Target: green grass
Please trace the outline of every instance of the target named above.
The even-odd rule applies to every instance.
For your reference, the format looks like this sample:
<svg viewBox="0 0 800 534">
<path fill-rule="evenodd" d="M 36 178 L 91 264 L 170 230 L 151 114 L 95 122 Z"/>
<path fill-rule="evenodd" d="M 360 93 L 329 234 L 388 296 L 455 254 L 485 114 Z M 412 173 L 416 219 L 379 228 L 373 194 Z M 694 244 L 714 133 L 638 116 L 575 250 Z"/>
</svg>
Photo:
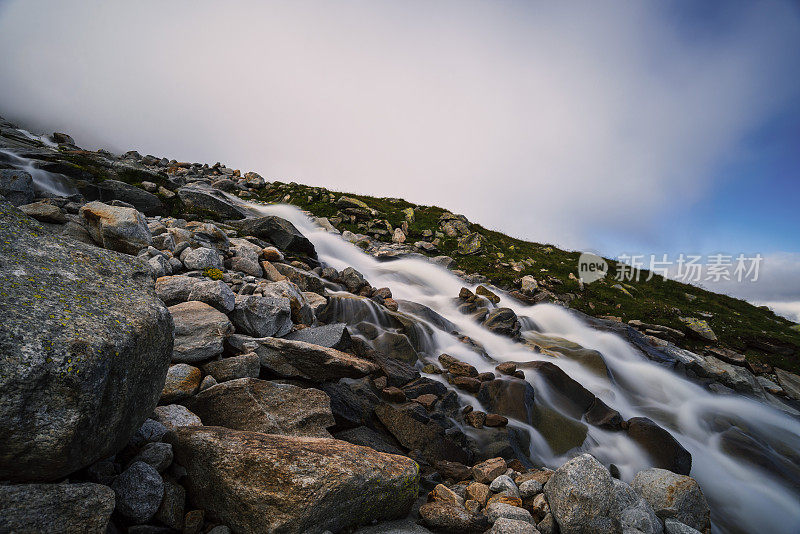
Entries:
<svg viewBox="0 0 800 534">
<path fill-rule="evenodd" d="M 485 235 L 488 245 L 483 253 L 471 256 L 461 256 L 456 253 L 457 242 L 455 238 L 443 238 L 438 249 L 456 260 L 456 267 L 468 273 L 478 273 L 485 276 L 495 285 L 504 289 L 515 289 L 521 276 L 531 275 L 540 281 L 550 275 L 563 283 L 549 286 L 557 294 L 571 293 L 577 296 L 569 305 L 573 308 L 594 316 L 616 316 L 625 321 L 633 319 L 668 326 L 688 333 L 679 317 L 688 316 L 706 319 L 722 345 L 747 354 L 749 358 L 800 373 L 800 326 L 764 308 L 751 305 L 745 301 L 672 280 L 666 280 L 658 275 L 647 281 L 648 271 L 642 271 L 640 279 L 623 283 L 632 296 L 628 296 L 611 286 L 620 283 L 610 277 L 586 286 L 582 293 L 570 273 L 577 275 L 579 252 L 562 250 L 553 245 L 528 242 L 472 223 L 469 229 Z M 410 224 L 407 243 L 422 240 L 422 230 L 439 231 L 439 217 L 448 210 L 439 207 L 416 205 L 400 199 L 381 198 L 335 191 L 293 183 L 272 182 L 258 195 L 262 201 L 291 203 L 320 217 L 333 217 L 340 209 L 330 199 L 331 193 L 336 200 L 342 195 L 358 198 L 379 213 L 375 218 L 388 220 L 393 227 L 398 227 L 405 218 L 402 209 L 412 207 L 415 211 L 415 222 Z M 767 353 L 751 346 L 758 340 L 793 349 L 792 356 Z M 528 258 L 535 260 L 533 266 L 523 265 L 524 269 L 519 273 L 500 263 L 521 262 Z M 687 336 L 681 345 L 692 350 L 701 350 L 706 343 Z M 338 226 L 342 230 L 364 233 L 363 229 L 348 222 Z M 608 259 L 611 274 L 616 272 L 617 263 Z M 392 236 L 380 238 L 388 242 Z M 692 301 L 687 294 L 696 296 Z"/>
</svg>

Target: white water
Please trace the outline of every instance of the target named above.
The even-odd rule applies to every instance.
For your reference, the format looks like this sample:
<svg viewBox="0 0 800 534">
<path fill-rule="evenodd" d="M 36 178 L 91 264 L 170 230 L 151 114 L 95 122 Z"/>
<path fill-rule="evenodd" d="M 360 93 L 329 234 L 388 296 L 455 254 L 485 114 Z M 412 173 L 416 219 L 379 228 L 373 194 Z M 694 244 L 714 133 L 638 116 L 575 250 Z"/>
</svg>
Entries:
<svg viewBox="0 0 800 534">
<path fill-rule="evenodd" d="M 6 149 L 0 149 L 0 153 L 7 157 L 10 163 L 16 167 L 29 173 L 33 179 L 34 188 L 37 192 L 66 197 L 77 193 L 77 191 L 69 178 L 63 175 L 43 170 L 35 167 L 32 161 Z M 40 140 L 47 139 L 42 136 L 35 136 L 24 130 L 19 130 L 31 139 Z"/>
<path fill-rule="evenodd" d="M 531 317 L 543 333 L 562 337 L 601 353 L 614 381 L 567 359 L 554 360 L 562 369 L 626 418 L 646 415 L 668 430 L 693 456 L 692 476 L 698 480 L 711 505 L 715 532 L 800 533 L 800 495 L 762 469 L 725 453 L 719 446 L 719 433 L 735 424 L 747 434 L 769 445 L 769 458 L 797 468 L 800 454 L 800 422 L 776 409 L 738 395 L 717 395 L 650 361 L 618 336 L 590 328 L 565 309 L 550 305 L 525 306 L 501 294 L 501 306 L 511 307 L 520 316 Z M 457 325 L 459 331 L 478 341 L 496 361 L 552 360 L 504 337 L 493 334 L 457 310 L 454 300 L 464 283 L 446 270 L 423 260 L 407 259 L 379 262 L 339 236 L 324 231 L 293 206 L 247 204 L 263 215 L 277 215 L 290 221 L 312 241 L 322 262 L 339 270 L 352 265 L 375 287 L 389 287 L 394 297 L 426 305 Z M 623 478 L 629 482 L 638 470 L 650 467 L 646 454 L 622 432 L 609 432 L 592 427 L 582 450 L 592 453 L 606 465 L 613 463 L 619 467 Z M 436 354 L 445 352 L 472 364 L 481 372 L 493 370 L 493 365 L 453 337 L 431 325 L 435 332 L 434 339 Z M 554 455 L 536 429 L 521 422 L 511 422 L 515 427 L 527 429 L 531 435 L 531 458 L 555 469 L 567 459 Z M 479 405 L 472 396 L 462 396 L 462 400 Z M 534 385 L 538 398 L 542 401 L 542 389 Z M 795 459 L 781 455 L 779 449 Z"/>
</svg>

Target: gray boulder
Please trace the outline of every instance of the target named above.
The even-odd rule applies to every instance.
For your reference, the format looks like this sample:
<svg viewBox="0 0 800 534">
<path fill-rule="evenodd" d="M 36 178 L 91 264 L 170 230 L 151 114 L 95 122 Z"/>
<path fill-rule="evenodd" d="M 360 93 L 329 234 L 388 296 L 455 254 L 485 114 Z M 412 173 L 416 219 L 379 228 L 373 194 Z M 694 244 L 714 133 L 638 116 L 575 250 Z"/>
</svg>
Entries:
<svg viewBox="0 0 800 534">
<path fill-rule="evenodd" d="M 15 206 L 19 206 L 29 204 L 34 201 L 34 190 L 32 177 L 28 172 L 16 169 L 0 169 L 0 196 L 4 196 L 6 200 Z"/>
<path fill-rule="evenodd" d="M 223 269 L 223 263 L 218 252 L 213 249 L 204 247 L 200 247 L 195 249 L 187 249 L 179 256 L 187 270 L 189 270 Z"/>
<path fill-rule="evenodd" d="M 329 348 L 340 350 L 348 350 L 352 344 L 350 335 L 346 323 L 335 323 L 331 324 L 308 328 L 292 332 L 286 336 L 286 339 L 305 342 Z"/>
<path fill-rule="evenodd" d="M 163 497 L 164 489 L 163 480 L 155 468 L 141 461 L 137 461 L 133 463 L 114 480 L 112 487 L 116 495 L 116 511 L 135 523 L 144 523 L 150 520 L 156 513 Z"/>
<path fill-rule="evenodd" d="M 62 211 L 55 205 L 44 202 L 35 202 L 33 203 L 19 206 L 20 210 L 27 215 L 41 222 L 60 224 L 66 223 L 66 219 Z"/>
<path fill-rule="evenodd" d="M 301 387 L 250 378 L 243 378 L 225 382 L 198 393 L 189 404 L 189 408 L 202 419 L 207 426 L 222 426 L 227 428 L 274 434 L 313 437 L 331 437 L 327 429 L 335 424 L 328 395 L 317 389 Z"/>
<path fill-rule="evenodd" d="M 152 237 L 144 216 L 134 208 L 111 206 L 96 201 L 85 204 L 80 210 L 80 214 L 86 222 L 87 228 L 93 240 L 99 245 L 105 248 L 129 254 L 136 254 L 143 248 L 152 245 Z"/>
<path fill-rule="evenodd" d="M 163 213 L 163 205 L 159 197 L 140 188 L 118 180 L 108 179 L 95 186 L 91 186 L 91 192 L 86 188 L 81 189 L 82 194 L 88 199 L 106 202 L 113 200 L 120 200 L 132 205 L 138 210 L 148 216 L 158 215 Z"/>
<path fill-rule="evenodd" d="M 312 243 L 304 236 L 297 229 L 291 222 L 276 216 L 264 216 L 266 217 L 249 218 L 237 223 L 244 235 L 251 235 L 268 241 L 275 245 L 280 250 L 304 254 L 316 259 L 316 252 Z"/>
<path fill-rule="evenodd" d="M 529 522 L 525 521 L 501 517 L 496 520 L 490 530 L 485 534 L 539 534 L 539 532 L 535 526 Z"/>
<path fill-rule="evenodd" d="M 175 325 L 175 341 L 172 358 L 173 362 L 198 362 L 210 359 L 222 353 L 224 340 L 233 332 L 233 328 L 227 316 L 207 304 L 197 301 L 190 301 L 168 307 L 173 318 Z"/>
<path fill-rule="evenodd" d="M 212 376 L 216 382 L 223 382 L 243 378 L 258 378 L 260 373 L 260 363 L 258 355 L 254 353 L 249 353 L 209 362 L 203 365 L 203 370 L 208 376 Z"/>
<path fill-rule="evenodd" d="M 491 524 L 502 518 L 525 522 L 534 525 L 534 521 L 529 511 L 523 508 L 500 502 L 495 502 L 486 507 L 486 514 Z"/>
<path fill-rule="evenodd" d="M 173 460 L 172 446 L 168 443 L 160 442 L 155 442 L 146 444 L 139 453 L 135 457 L 132 462 L 141 461 L 153 467 L 160 473 L 170 466 Z"/>
<path fill-rule="evenodd" d="M 43 227 L 5 202 L 0 202 L 0 307 L 3 311 L 3 326 L 0 332 L 0 419 L 4 430 L 0 434 L 0 479 L 16 481 L 50 480 L 62 477 L 120 451 L 155 408 L 165 379 L 172 347 L 173 324 L 168 311 L 156 297 L 149 269 L 136 258 L 48 234 Z"/>
<path fill-rule="evenodd" d="M 700 531 L 705 531 L 710 528 L 710 509 L 705 497 L 697 482 L 691 477 L 676 474 L 666 470 L 657 468 L 653 468 L 638 472 L 631 485 L 633 489 L 643 497 L 653 508 L 657 516 L 663 519 L 672 518 Z"/>
<path fill-rule="evenodd" d="M 105 485 L 91 483 L 63 484 L 36 484 L 4 485 L 0 486 L 0 532 L 6 533 L 71 532 L 105 532 L 115 505 L 114 492 Z"/>
<path fill-rule="evenodd" d="M 223 313 L 229 313 L 235 308 L 235 295 L 228 285 L 220 280 L 201 280 L 191 286 L 188 297 L 189 301 L 199 301 L 207 303 Z"/>
<path fill-rule="evenodd" d="M 663 534 L 663 529 L 661 522 L 648 502 L 633 490 L 629 484 L 613 478 L 614 488 L 612 502 L 611 515 L 623 531 L 634 530 L 647 534 Z"/>
<path fill-rule="evenodd" d="M 668 534 L 701 534 L 699 531 L 672 518 L 669 518 L 664 521 L 664 531 Z"/>
<path fill-rule="evenodd" d="M 615 533 L 618 529 L 610 515 L 613 499 L 613 482 L 609 472 L 590 454 L 583 454 L 570 460 L 554 471 L 545 486 L 545 496 L 562 534 L 595 533 Z"/>
<path fill-rule="evenodd" d="M 180 188 L 177 193 L 181 201 L 185 204 L 189 211 L 202 215 L 210 215 L 214 218 L 219 219 L 243 219 L 245 216 L 245 211 L 234 204 L 232 200 L 222 192 L 209 187 L 198 184 L 192 184 Z"/>
<path fill-rule="evenodd" d="M 257 337 L 283 336 L 290 332 L 293 325 L 291 317 L 291 305 L 288 298 L 276 298 L 253 295 L 236 295 L 235 300 L 235 307 L 230 317 L 237 332 Z"/>
<path fill-rule="evenodd" d="M 176 404 L 156 407 L 154 411 L 154 418 L 165 430 L 185 426 L 202 426 L 202 422 L 200 418 L 189 410 L 184 406 Z"/>
</svg>

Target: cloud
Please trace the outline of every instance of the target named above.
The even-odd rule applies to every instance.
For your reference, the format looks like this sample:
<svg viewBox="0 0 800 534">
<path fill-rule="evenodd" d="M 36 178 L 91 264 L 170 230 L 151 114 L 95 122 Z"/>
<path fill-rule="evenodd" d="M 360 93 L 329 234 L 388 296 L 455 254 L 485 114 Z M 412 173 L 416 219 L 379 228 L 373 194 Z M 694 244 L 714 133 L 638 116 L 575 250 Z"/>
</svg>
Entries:
<svg viewBox="0 0 800 534">
<path fill-rule="evenodd" d="M 0 4 L 1 114 L 50 130 L 68 130 L 84 146 L 138 151 L 195 161 L 221 161 L 243 170 L 255 170 L 272 179 L 289 180 L 446 206 L 490 227 L 522 237 L 578 248 L 592 245 L 600 234 L 636 234 L 658 242 L 661 227 L 676 209 L 702 201 L 711 183 L 712 172 L 748 133 L 781 109 L 798 91 L 796 68 L 788 68 L 798 58 L 800 26 L 796 9 L 784 2 L 722 3 L 717 17 L 702 17 L 691 24 L 657 4 L 641 2 L 530 3 L 526 2 L 199 2 L 45 2 L 26 0 Z"/>
</svg>

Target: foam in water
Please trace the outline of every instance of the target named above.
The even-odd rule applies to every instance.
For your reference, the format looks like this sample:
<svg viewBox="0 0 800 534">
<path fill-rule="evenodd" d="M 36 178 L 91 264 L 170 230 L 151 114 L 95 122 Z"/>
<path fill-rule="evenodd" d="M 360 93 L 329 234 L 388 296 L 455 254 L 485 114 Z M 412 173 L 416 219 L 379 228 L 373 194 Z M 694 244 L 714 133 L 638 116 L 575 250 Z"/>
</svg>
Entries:
<svg viewBox="0 0 800 534">
<path fill-rule="evenodd" d="M 800 421 L 766 404 L 737 395 L 713 394 L 678 374 L 647 359 L 619 336 L 590 328 L 566 309 L 551 305 L 526 306 L 499 292 L 501 306 L 512 308 L 520 317 L 528 317 L 537 325 L 539 333 L 559 337 L 600 352 L 613 380 L 578 361 L 562 358 L 555 360 L 533 352 L 522 344 L 492 333 L 458 311 L 454 299 L 464 282 L 443 268 L 417 258 L 379 262 L 339 236 L 325 231 L 292 206 L 247 204 L 261 215 L 277 215 L 290 221 L 313 242 L 321 261 L 339 270 L 352 265 L 375 287 L 389 287 L 394 297 L 424 304 L 455 324 L 460 332 L 478 341 L 495 360 L 524 362 L 539 359 L 553 361 L 569 375 L 627 418 L 638 416 L 649 417 L 670 432 L 693 456 L 692 476 L 698 480 L 711 506 L 715 532 L 749 532 L 800 533 L 800 478 L 791 481 L 800 464 Z M 613 463 L 619 467 L 623 479 L 628 481 L 640 470 L 649 466 L 647 455 L 622 432 L 611 432 L 590 426 L 582 450 L 593 454 L 605 464 Z M 481 372 L 493 370 L 494 365 L 449 334 L 432 326 L 436 354 L 444 352 L 473 365 Z M 511 425 L 531 434 L 531 457 L 554 469 L 567 459 L 565 455 L 554 454 L 537 430 L 521 422 L 512 421 Z M 721 437 L 732 429 L 744 436 L 742 454 L 733 455 Z M 782 480 L 760 467 L 766 465 L 784 467 L 787 474 Z M 461 395 L 464 402 L 481 408 L 475 397 Z M 542 388 L 537 388 L 537 402 L 548 402 Z M 559 406 L 554 404 L 547 407 L 558 412 Z"/>
<path fill-rule="evenodd" d="M 29 173 L 33 179 L 34 188 L 37 192 L 57 196 L 66 197 L 78 193 L 71 180 L 67 177 L 61 174 L 53 173 L 35 167 L 32 161 L 26 158 L 20 156 L 9 150 L 0 149 L 0 153 L 14 166 Z M 28 135 L 33 139 L 40 140 L 39 137 Z M 19 130 L 23 133 L 29 134 L 25 131 Z"/>
</svg>

